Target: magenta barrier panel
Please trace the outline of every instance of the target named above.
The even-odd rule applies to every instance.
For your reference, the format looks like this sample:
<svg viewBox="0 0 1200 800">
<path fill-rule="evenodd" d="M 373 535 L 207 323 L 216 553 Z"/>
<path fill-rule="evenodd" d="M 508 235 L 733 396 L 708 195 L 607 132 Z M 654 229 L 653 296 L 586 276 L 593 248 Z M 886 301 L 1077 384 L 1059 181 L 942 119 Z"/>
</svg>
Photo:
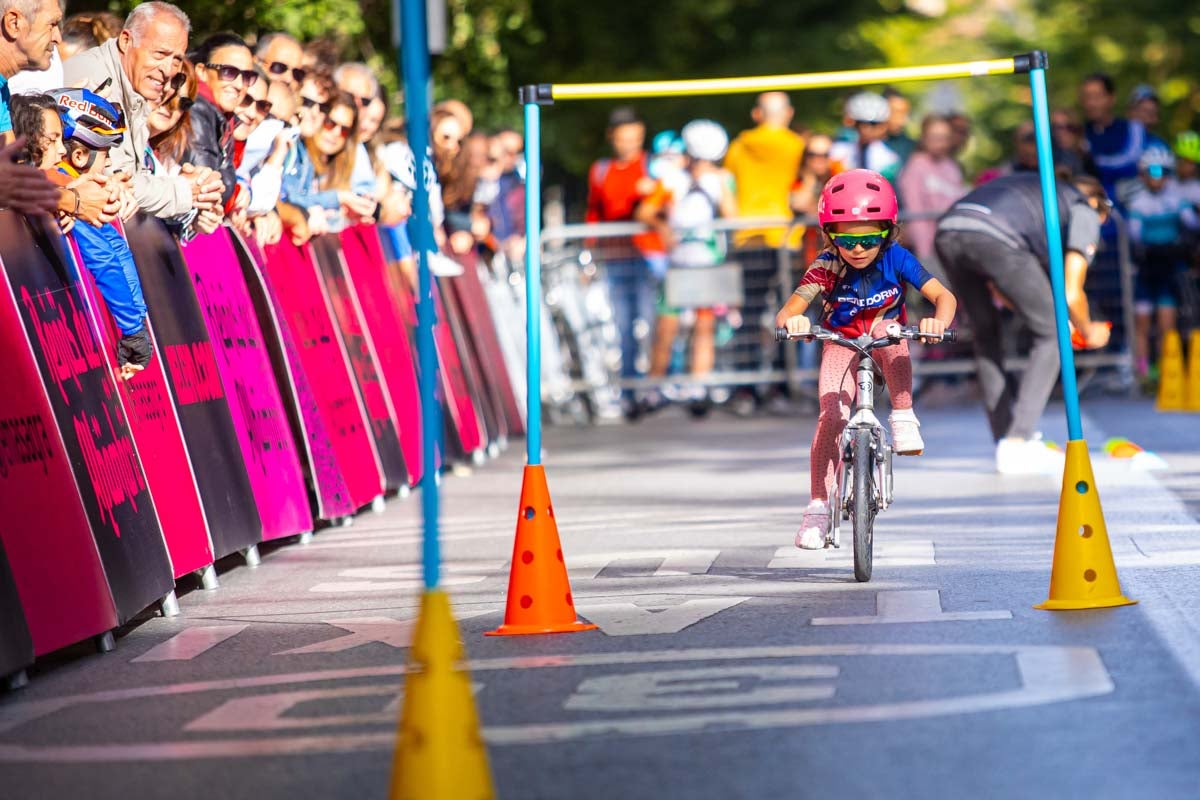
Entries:
<svg viewBox="0 0 1200 800">
<path fill-rule="evenodd" d="M 384 477 L 367 417 L 356 388 L 350 365 L 314 260 L 306 247 L 298 248 L 285 237 L 280 243 L 264 247 L 259 264 L 279 311 L 281 326 L 287 330 L 296 353 L 296 374 L 302 372 L 315 400 L 315 406 L 333 447 L 337 466 L 354 510 L 362 508 L 384 492 Z M 322 466 L 320 460 L 314 457 L 314 472 Z"/>
<path fill-rule="evenodd" d="M 521 407 L 511 383 L 510 375 L 498 337 L 496 321 L 489 304 L 480 276 L 479 258 L 474 252 L 461 258 L 464 268 L 463 275 L 444 279 L 443 286 L 455 295 L 463 312 L 463 318 L 470 321 L 469 341 L 484 377 L 485 386 L 494 407 L 502 417 L 506 433 L 511 436 L 524 435 L 524 424 Z"/>
<path fill-rule="evenodd" d="M 48 653 L 116 627 L 116 612 L 76 482 L 26 334 L 6 270 L 0 268 L 0 352 L 4 353 L 6 388 L 0 392 L 0 534 L 36 654 Z"/>
<path fill-rule="evenodd" d="M 283 312 L 263 272 L 264 255 L 255 242 L 238 238 L 243 274 L 253 297 L 258 317 L 265 334 L 275 338 L 271 343 L 273 368 L 288 411 L 296 442 L 302 446 L 298 451 L 316 502 L 317 516 L 322 519 L 331 520 L 353 514 L 357 510 L 350 498 L 348 486 L 338 463 L 333 441 L 302 362 L 290 328 L 283 320 Z"/>
<path fill-rule="evenodd" d="M 162 221 L 140 213 L 126 223 L 125 232 L 135 258 L 156 339 L 157 357 L 161 359 L 183 434 L 209 528 L 214 557 L 218 559 L 245 549 L 261 540 L 262 527 L 214 352 L 186 263 L 179 246 Z"/>
<path fill-rule="evenodd" d="M 410 484 L 414 486 L 420 481 L 423 469 L 420 395 L 415 355 L 408 328 L 398 306 L 392 299 L 389 284 L 388 265 L 383 256 L 377 229 L 370 225 L 359 225 L 345 229 L 339 236 L 345 260 L 347 280 L 374 343 L 385 385 L 398 418 L 398 433 Z"/>
<path fill-rule="evenodd" d="M 383 376 L 374 342 L 363 321 L 361 310 L 349 286 L 340 243 L 336 235 L 328 234 L 313 238 L 308 245 L 317 265 L 334 313 L 333 318 L 339 329 L 368 419 L 385 478 L 385 485 L 388 490 L 395 490 L 410 483 L 398 435 L 398 418 Z"/>
<path fill-rule="evenodd" d="M 131 380 L 117 382 L 118 396 L 139 453 L 150 454 L 142 462 L 170 556 L 174 577 L 178 578 L 213 563 L 214 558 L 207 525 L 184 439 L 163 370 L 161 356 L 157 353 L 148 366 Z M 117 368 L 115 355 L 120 333 L 88 269 L 80 269 L 78 273 L 92 312 L 92 324 L 98 334 L 108 369 L 115 374 Z M 68 236 L 77 263 L 81 263 L 79 253 L 72 237 Z"/>
<path fill-rule="evenodd" d="M 6 212 L 0 216 L 4 269 L 26 334 L 27 350 L 31 353 L 70 464 L 120 624 L 127 621 L 173 589 L 173 573 L 144 472 L 119 402 L 114 379 L 107 367 L 61 233 L 49 220 L 31 220 Z M 40 537 L 41 531 L 34 527 L 23 534 Z"/>
<path fill-rule="evenodd" d="M 449 329 L 461 367 L 461 371 L 480 424 L 482 441 L 484 446 L 507 438 L 507 428 L 500 409 L 494 398 L 494 393 L 485 378 L 472 341 L 486 333 L 487 320 L 468 319 L 450 282 L 453 278 L 437 278 L 444 315 L 443 324 Z"/>
<path fill-rule="evenodd" d="M 221 380 L 231 407 L 234 426 L 262 523 L 264 541 L 311 531 L 313 527 L 303 472 L 266 345 L 229 231 L 223 227 L 211 234 L 198 236 L 183 247 L 183 256 L 191 271 L 194 288 L 212 341 Z"/>
<path fill-rule="evenodd" d="M 433 289 L 437 321 L 435 325 L 435 341 L 442 378 L 442 385 L 447 397 L 447 406 L 452 424 L 462 450 L 468 456 L 485 448 L 483 423 L 468 384 L 464 369 L 442 299 L 439 285 L 435 279 Z"/>
</svg>

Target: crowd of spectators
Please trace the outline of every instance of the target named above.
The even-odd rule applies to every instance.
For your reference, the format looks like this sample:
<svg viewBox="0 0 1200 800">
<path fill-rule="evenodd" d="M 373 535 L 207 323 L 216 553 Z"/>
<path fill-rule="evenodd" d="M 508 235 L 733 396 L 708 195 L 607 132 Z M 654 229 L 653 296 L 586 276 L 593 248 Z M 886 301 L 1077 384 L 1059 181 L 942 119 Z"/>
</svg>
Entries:
<svg viewBox="0 0 1200 800">
<path fill-rule="evenodd" d="M 266 246 L 286 237 L 297 244 L 350 224 L 372 220 L 399 229 L 402 251 L 407 245 L 403 224 L 411 212 L 416 172 L 403 121 L 374 72 L 365 63 L 340 63 L 337 48 L 325 40 L 304 43 L 283 32 L 265 32 L 252 41 L 226 31 L 194 42 L 191 22 L 182 10 L 167 2 L 142 2 L 126 16 L 88 12 L 65 17 L 58 0 L 0 0 L 0 206 L 29 214 L 49 213 L 78 238 L 140 213 L 159 218 L 183 241 L 224 224 Z M 436 242 L 459 256 L 481 247 L 521 257 L 524 205 L 523 136 L 509 128 L 487 135 L 475 129 L 472 114 L 464 103 L 446 100 L 432 111 L 433 170 L 424 180 L 432 191 Z M 84 258 L 112 306 L 145 317 L 135 269 L 119 280 L 85 250 Z M 122 332 L 142 330 L 141 319 L 126 319 Z M 415 281 L 413 259 L 404 259 L 406 276 Z M 85 147 L 76 166 L 70 163 L 75 146 Z M 136 301 L 119 289 L 125 281 Z"/>
</svg>

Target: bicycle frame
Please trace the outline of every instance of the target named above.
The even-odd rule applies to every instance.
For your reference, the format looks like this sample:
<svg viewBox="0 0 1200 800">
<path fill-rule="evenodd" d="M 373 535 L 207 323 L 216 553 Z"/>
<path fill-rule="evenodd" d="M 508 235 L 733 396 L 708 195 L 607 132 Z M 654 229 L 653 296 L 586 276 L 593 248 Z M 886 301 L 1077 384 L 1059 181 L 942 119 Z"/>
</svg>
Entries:
<svg viewBox="0 0 1200 800">
<path fill-rule="evenodd" d="M 851 416 L 840 437 L 841 458 L 835 473 L 834 488 L 837 497 L 831 499 L 831 526 L 826 540 L 836 548 L 840 548 L 840 521 L 849 518 L 849 504 L 853 496 L 849 466 L 853 463 L 852 444 L 855 430 L 866 428 L 871 431 L 876 475 L 874 500 L 877 510 L 885 510 L 893 501 L 892 447 L 890 440 L 875 412 L 875 385 L 878 369 L 868 349 L 875 340 L 869 335 L 863 335 L 854 340 L 859 354 L 855 382 L 856 390 Z"/>
</svg>

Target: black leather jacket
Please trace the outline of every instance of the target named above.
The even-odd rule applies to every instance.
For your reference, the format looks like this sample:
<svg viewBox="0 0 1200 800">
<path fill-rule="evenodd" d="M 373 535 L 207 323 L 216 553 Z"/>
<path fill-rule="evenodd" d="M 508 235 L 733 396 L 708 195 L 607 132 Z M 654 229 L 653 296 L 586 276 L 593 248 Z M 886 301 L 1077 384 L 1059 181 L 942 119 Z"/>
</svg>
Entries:
<svg viewBox="0 0 1200 800">
<path fill-rule="evenodd" d="M 227 205 L 234 194 L 237 183 L 234 161 L 234 145 L 232 117 L 227 115 L 201 94 L 189 111 L 192 128 L 191 142 L 182 162 L 210 168 L 220 173 L 224 186 L 223 203 Z"/>
</svg>

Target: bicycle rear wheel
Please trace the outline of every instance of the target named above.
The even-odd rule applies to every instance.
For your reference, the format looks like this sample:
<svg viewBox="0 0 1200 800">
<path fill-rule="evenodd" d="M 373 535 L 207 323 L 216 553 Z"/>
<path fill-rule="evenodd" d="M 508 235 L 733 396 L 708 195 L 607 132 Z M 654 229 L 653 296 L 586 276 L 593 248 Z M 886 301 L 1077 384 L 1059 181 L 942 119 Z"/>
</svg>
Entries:
<svg viewBox="0 0 1200 800">
<path fill-rule="evenodd" d="M 871 579 L 873 554 L 873 522 L 876 511 L 875 486 L 874 452 L 871 446 L 872 434 L 868 428 L 854 430 L 852 442 L 853 495 L 850 506 L 854 557 L 854 573 L 858 582 L 867 582 Z"/>
</svg>

